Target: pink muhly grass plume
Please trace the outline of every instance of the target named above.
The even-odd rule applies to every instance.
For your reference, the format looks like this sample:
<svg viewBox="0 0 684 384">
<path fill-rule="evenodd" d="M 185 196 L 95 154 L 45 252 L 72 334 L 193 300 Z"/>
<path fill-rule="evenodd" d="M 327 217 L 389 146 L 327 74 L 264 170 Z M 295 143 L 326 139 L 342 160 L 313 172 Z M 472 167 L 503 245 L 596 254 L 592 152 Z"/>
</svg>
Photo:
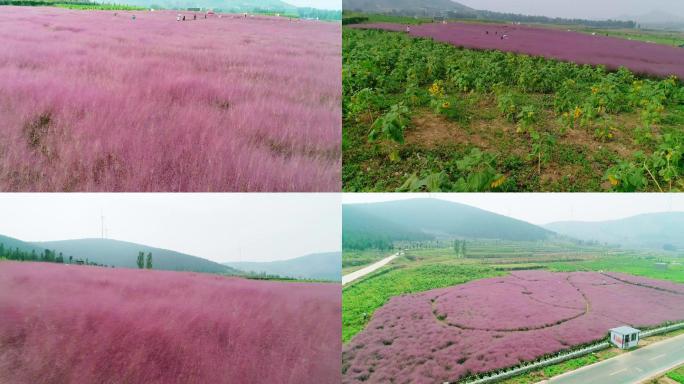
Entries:
<svg viewBox="0 0 684 384">
<path fill-rule="evenodd" d="M 341 289 L 335 284 L 286 283 L 248 280 L 208 274 L 92 267 L 44 263 L 0 262 L 0 383 L 317 383 L 340 382 L 341 318 Z"/>
<path fill-rule="evenodd" d="M 81 11 L 36 7 L 0 7 L 0 117 L 0 190 L 11 191 L 339 191 L 341 187 L 341 30 L 339 24 L 270 17 L 213 17 L 177 23 L 176 12 L 133 12 Z"/>
<path fill-rule="evenodd" d="M 684 285 L 621 274 L 603 274 L 590 272 L 554 273 L 543 271 L 517 271 L 505 277 L 485 279 L 451 287 L 395 297 L 377 311 L 364 331 L 355 336 L 343 349 L 343 383 L 384 383 L 392 380 L 396 383 L 432 383 L 455 381 L 471 374 L 490 372 L 605 338 L 611 328 L 623 325 L 639 327 L 654 327 L 667 322 L 684 320 Z"/>
</svg>

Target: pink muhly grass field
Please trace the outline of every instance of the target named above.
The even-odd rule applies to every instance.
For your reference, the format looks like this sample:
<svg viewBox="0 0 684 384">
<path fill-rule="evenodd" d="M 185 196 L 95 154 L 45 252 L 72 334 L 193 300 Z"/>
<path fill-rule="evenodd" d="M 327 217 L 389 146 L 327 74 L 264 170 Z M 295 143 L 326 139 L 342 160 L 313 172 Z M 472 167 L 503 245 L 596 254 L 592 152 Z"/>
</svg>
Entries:
<svg viewBox="0 0 684 384">
<path fill-rule="evenodd" d="M 355 336 L 343 349 L 343 382 L 396 383 L 434 383 L 457 380 L 472 374 L 494 371 L 602 339 L 607 335 L 610 329 L 618 326 L 653 327 L 667 322 L 684 320 L 684 285 L 672 286 L 659 281 L 639 277 L 628 283 L 629 275 L 584 272 L 568 273 L 554 273 L 542 271 L 519 271 L 504 277 L 479 280 L 461 285 L 393 298 L 376 312 L 364 331 Z"/>
<path fill-rule="evenodd" d="M 0 7 L 0 190 L 9 191 L 339 191 L 341 187 L 341 28 L 339 24 L 272 17 L 243 18 L 231 15 L 206 19 L 199 12 L 197 21 L 176 22 L 176 12 L 134 12 L 86 11 L 36 7 Z"/>
<path fill-rule="evenodd" d="M 497 50 L 538 56 L 581 64 L 602 65 L 614 70 L 622 66 L 635 73 L 662 76 L 675 75 L 684 79 L 684 49 L 676 47 L 599 35 L 593 36 L 589 34 L 563 30 L 519 25 L 465 23 L 429 23 L 410 26 L 410 36 L 432 38 L 436 40 L 471 49 Z M 378 29 L 394 31 L 406 31 L 406 25 L 386 23 L 352 25 L 353 28 Z"/>
<path fill-rule="evenodd" d="M 257 281 L 206 274 L 90 267 L 45 263 L 0 262 L 0 383 L 316 383 L 340 383 L 341 317 L 341 288 L 335 284 L 287 283 Z"/>
</svg>

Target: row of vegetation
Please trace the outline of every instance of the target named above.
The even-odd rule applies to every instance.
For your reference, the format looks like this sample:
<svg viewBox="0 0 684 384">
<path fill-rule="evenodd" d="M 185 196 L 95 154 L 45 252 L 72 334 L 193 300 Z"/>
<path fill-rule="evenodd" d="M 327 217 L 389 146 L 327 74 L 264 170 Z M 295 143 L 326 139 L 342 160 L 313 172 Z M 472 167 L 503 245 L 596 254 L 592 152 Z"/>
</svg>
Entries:
<svg viewBox="0 0 684 384">
<path fill-rule="evenodd" d="M 567 26 L 571 25 L 598 28 L 621 29 L 631 29 L 639 27 L 635 21 L 611 20 L 598 20 L 576 19 L 557 18 L 509 13 L 505 13 L 486 11 L 462 12 L 446 11 L 448 12 L 440 12 L 439 19 L 441 20 L 446 19 L 467 21 L 471 20 L 481 22 L 512 22 L 560 25 Z M 407 12 L 397 11 L 392 11 L 385 14 L 367 14 L 359 12 L 349 11 L 345 11 L 343 15 L 343 20 L 347 19 L 347 24 L 356 24 L 364 22 L 399 22 L 411 24 L 436 21 L 436 17 L 427 11 L 421 15 L 412 10 Z"/>
<path fill-rule="evenodd" d="M 91 261 L 87 258 L 84 259 L 71 256 L 65 257 L 62 252 L 58 253 L 54 250 L 43 249 L 42 252 L 37 252 L 35 248 L 30 251 L 25 251 L 18 248 L 6 248 L 4 244 L 0 242 L 0 259 L 20 261 L 46 262 L 55 263 L 85 265 L 115 268 L 114 266 Z M 152 254 L 148 253 L 146 256 L 144 252 L 139 252 L 136 263 L 139 269 L 152 269 Z"/>
<path fill-rule="evenodd" d="M 343 28 L 343 181 L 345 190 L 448 191 L 512 191 L 551 190 L 676 191 L 684 189 L 684 131 L 684 88 L 677 78 L 653 79 L 639 77 L 625 69 L 610 73 L 604 67 L 593 67 L 503 52 L 467 50 L 426 39 L 412 38 L 400 33 Z M 465 140 L 438 140 L 434 145 L 426 145 L 422 137 L 408 141 L 407 137 L 417 126 L 416 120 L 432 120 L 437 125 L 454 127 Z M 561 172 L 567 173 L 555 178 L 545 176 Z"/>
<path fill-rule="evenodd" d="M 4 244 L 0 242 L 0 259 L 4 259 L 20 261 L 48 262 L 55 263 L 62 263 L 108 267 L 108 265 L 95 263 L 86 259 L 75 258 L 72 256 L 65 257 L 62 252 L 57 253 L 53 250 L 44 249 L 42 252 L 38 252 L 34 249 L 30 251 L 24 251 L 17 248 L 5 248 Z"/>
</svg>

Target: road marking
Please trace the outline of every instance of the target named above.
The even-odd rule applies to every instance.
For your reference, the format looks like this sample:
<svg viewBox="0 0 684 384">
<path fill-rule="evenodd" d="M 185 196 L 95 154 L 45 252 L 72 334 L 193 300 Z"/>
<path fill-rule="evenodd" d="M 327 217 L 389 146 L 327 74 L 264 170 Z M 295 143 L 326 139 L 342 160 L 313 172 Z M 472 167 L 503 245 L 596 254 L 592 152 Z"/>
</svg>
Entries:
<svg viewBox="0 0 684 384">
<path fill-rule="evenodd" d="M 620 373 L 627 370 L 625 369 L 627 368 L 622 368 L 624 369 L 621 369 L 610 374 L 608 375 L 611 376 L 612 376 Z"/>
<path fill-rule="evenodd" d="M 650 359 L 648 359 L 652 361 L 666 356 L 667 356 L 667 354 L 663 354 L 656 356 Z"/>
</svg>

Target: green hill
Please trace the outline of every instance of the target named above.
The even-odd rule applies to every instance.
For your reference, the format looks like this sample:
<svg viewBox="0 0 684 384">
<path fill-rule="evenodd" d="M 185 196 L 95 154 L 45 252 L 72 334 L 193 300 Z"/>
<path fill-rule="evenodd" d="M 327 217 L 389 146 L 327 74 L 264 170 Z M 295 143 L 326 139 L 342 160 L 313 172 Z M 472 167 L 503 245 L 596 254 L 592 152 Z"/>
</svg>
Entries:
<svg viewBox="0 0 684 384">
<path fill-rule="evenodd" d="M 138 252 L 152 253 L 154 269 L 166 270 L 234 274 L 241 274 L 241 272 L 234 269 L 206 259 L 169 250 L 151 247 L 144 245 L 121 241 L 106 239 L 80 239 L 76 240 L 70 240 L 32 243 L 36 246 L 61 252 L 66 256 L 71 256 L 101 264 L 112 265 L 116 267 L 137 268 L 136 263 Z"/>
<path fill-rule="evenodd" d="M 576 221 L 556 222 L 543 226 L 548 229 L 564 235 L 587 241 L 596 241 L 616 245 L 621 245 L 626 248 L 675 249 L 684 250 L 684 212 L 671 212 L 669 213 L 653 213 L 639 215 L 623 219 L 597 222 L 586 222 Z"/>
<path fill-rule="evenodd" d="M 6 250 L 12 249 L 18 249 L 23 252 L 30 252 L 34 250 L 38 253 L 41 253 L 44 249 L 33 244 L 14 238 L 6 236 L 0 235 L 0 242 Z"/>
<path fill-rule="evenodd" d="M 312 254 L 287 260 L 268 262 L 227 262 L 222 264 L 247 272 L 260 273 L 300 279 L 312 279 L 317 280 L 340 281 L 341 277 L 341 252 L 330 252 L 328 253 L 322 253 Z"/>
<path fill-rule="evenodd" d="M 342 210 L 343 229 L 342 238 L 343 249 L 362 249 L 371 248 L 384 249 L 391 248 L 394 241 L 417 241 L 433 239 L 433 235 L 424 233 L 420 231 L 412 229 L 408 226 L 402 223 L 393 222 L 381 216 L 368 212 L 366 205 L 343 205 Z"/>
<path fill-rule="evenodd" d="M 423 198 L 388 202 L 347 205 L 343 206 L 343 248 L 348 249 L 363 249 L 358 247 L 349 247 L 357 237 L 362 236 L 393 241 L 406 240 L 423 240 L 438 237 L 446 237 L 513 240 L 528 241 L 543 240 L 553 236 L 553 232 L 529 223 L 458 203 L 435 199 L 424 199 Z"/>
</svg>

